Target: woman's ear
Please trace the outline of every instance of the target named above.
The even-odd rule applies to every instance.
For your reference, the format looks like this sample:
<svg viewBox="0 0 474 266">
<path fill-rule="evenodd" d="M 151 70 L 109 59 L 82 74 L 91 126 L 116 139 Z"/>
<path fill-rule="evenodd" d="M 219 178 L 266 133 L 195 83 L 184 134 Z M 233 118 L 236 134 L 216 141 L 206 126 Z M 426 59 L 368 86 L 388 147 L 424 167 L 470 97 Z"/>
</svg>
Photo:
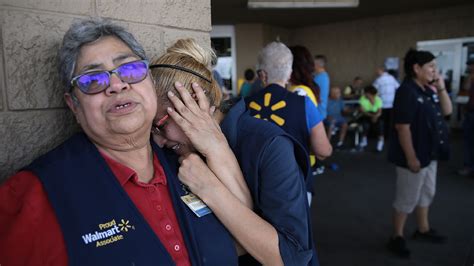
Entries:
<svg viewBox="0 0 474 266">
<path fill-rule="evenodd" d="M 64 96 L 65 101 L 68 106 L 73 113 L 75 114 L 77 113 L 77 109 L 79 105 L 79 101 L 78 101 L 77 97 L 76 97 L 71 93 L 65 93 Z"/>
<path fill-rule="evenodd" d="M 414 64 L 413 66 L 413 70 L 416 75 L 416 77 L 418 77 L 418 73 L 419 74 L 421 70 L 421 66 L 418 64 Z"/>
<path fill-rule="evenodd" d="M 75 95 L 71 93 L 65 93 L 64 96 L 65 101 L 69 108 L 73 113 L 75 117 L 78 124 L 80 124 L 80 121 L 78 117 L 78 110 L 80 105 L 79 101 Z"/>
</svg>

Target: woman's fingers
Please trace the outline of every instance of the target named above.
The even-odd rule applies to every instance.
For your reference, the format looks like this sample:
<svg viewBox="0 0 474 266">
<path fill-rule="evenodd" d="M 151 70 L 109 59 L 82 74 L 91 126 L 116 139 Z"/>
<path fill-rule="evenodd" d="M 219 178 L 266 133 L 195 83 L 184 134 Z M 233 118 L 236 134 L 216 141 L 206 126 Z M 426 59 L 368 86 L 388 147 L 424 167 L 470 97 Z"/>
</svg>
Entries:
<svg viewBox="0 0 474 266">
<path fill-rule="evenodd" d="M 172 91 L 168 91 L 167 95 L 169 99 L 173 105 L 175 110 L 182 116 L 186 117 L 187 116 L 192 115 L 192 114 L 189 109 L 183 102 L 183 101 L 176 96 Z"/>
<path fill-rule="evenodd" d="M 183 118 L 180 113 L 175 111 L 173 108 L 169 107 L 168 106 L 167 111 L 168 114 L 179 127 L 185 132 L 186 132 L 189 130 L 190 124 L 187 119 Z"/>
<path fill-rule="evenodd" d="M 192 82 L 192 87 L 196 97 L 196 99 L 199 105 L 200 109 L 207 112 L 209 109 L 209 101 L 204 90 L 203 90 L 199 84 L 194 82 L 193 84 Z"/>
<path fill-rule="evenodd" d="M 199 107 L 197 103 L 195 98 L 191 94 L 180 82 L 176 82 L 175 85 L 176 90 L 177 90 L 181 97 L 182 101 L 183 104 L 190 110 L 194 113 L 198 112 L 199 111 Z"/>
<path fill-rule="evenodd" d="M 179 158 L 180 166 L 178 172 L 178 176 L 181 182 L 188 186 L 192 192 L 196 193 L 199 196 L 204 189 L 209 189 L 211 182 L 217 178 L 213 175 L 211 171 L 203 160 L 196 154 L 190 153 Z"/>
</svg>

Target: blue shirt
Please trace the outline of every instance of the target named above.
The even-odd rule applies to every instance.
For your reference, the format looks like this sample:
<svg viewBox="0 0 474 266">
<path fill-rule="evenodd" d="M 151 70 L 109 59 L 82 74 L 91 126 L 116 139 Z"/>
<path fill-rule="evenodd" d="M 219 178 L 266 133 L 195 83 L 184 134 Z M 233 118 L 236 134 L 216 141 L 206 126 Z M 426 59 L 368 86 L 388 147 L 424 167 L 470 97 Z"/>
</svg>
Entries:
<svg viewBox="0 0 474 266">
<path fill-rule="evenodd" d="M 318 107 L 318 109 L 323 117 L 323 119 L 326 118 L 327 114 L 327 104 L 328 100 L 330 83 L 330 79 L 328 73 L 324 71 L 324 72 L 319 73 L 314 76 L 314 81 L 320 88 L 320 97 L 319 95 L 320 101 Z"/>
<path fill-rule="evenodd" d="M 250 83 L 246 81 L 241 85 L 240 92 L 241 93 L 239 93 L 241 97 L 245 97 L 249 96 L 251 91 L 252 85 L 254 83 Z"/>
<path fill-rule="evenodd" d="M 344 104 L 343 100 L 339 98 L 340 99 L 329 99 L 328 101 L 327 112 L 327 116 L 330 116 L 334 118 L 338 118 L 342 116 L 342 113 L 344 109 Z"/>
<path fill-rule="evenodd" d="M 214 70 L 212 71 L 213 77 L 219 85 L 221 89 L 223 88 L 225 84 L 224 83 L 223 79 L 219 73 L 218 71 Z"/>
<path fill-rule="evenodd" d="M 322 115 L 315 105 L 311 100 L 309 97 L 305 96 L 305 103 L 306 119 L 308 131 L 310 133 L 312 128 L 322 121 L 324 119 Z"/>
</svg>

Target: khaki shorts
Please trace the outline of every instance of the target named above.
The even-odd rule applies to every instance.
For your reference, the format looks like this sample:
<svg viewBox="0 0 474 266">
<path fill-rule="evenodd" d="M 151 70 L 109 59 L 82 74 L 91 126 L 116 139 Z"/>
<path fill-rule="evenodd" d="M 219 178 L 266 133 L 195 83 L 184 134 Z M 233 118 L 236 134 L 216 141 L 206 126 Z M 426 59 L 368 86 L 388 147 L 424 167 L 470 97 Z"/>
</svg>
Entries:
<svg viewBox="0 0 474 266">
<path fill-rule="evenodd" d="M 393 206 L 397 211 L 405 213 L 411 213 L 416 206 L 427 207 L 431 205 L 435 194 L 436 188 L 437 161 L 431 161 L 429 165 L 423 168 L 417 173 L 413 173 L 408 168 L 396 167 L 396 173 L 397 177 L 396 182 L 396 188 L 395 199 Z"/>
</svg>

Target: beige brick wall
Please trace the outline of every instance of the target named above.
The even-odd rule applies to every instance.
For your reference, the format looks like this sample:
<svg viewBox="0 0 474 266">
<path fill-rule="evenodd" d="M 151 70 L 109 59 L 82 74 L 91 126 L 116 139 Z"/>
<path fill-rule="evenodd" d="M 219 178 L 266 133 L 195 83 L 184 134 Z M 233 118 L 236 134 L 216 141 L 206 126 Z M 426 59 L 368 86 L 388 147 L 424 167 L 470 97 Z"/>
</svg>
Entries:
<svg viewBox="0 0 474 266">
<path fill-rule="evenodd" d="M 64 104 L 56 70 L 56 53 L 63 35 L 74 18 L 97 16 L 107 17 L 128 28 L 142 44 L 150 57 L 160 55 L 178 38 L 191 37 L 196 39 L 203 45 L 210 46 L 209 32 L 211 27 L 210 0 L 186 0 L 180 1 L 156 0 L 0 0 L 0 151 L 0 181 L 29 163 L 35 158 L 57 145 L 78 129 L 75 120 Z"/>
<path fill-rule="evenodd" d="M 237 73 L 239 79 L 244 79 L 244 71 L 249 68 L 256 70 L 256 59 L 259 52 L 263 45 L 263 24 L 239 24 L 235 26 L 236 48 L 237 59 L 236 57 Z"/>
<path fill-rule="evenodd" d="M 258 54 L 263 47 L 269 43 L 278 39 L 282 42 L 289 43 L 290 39 L 290 30 L 285 28 L 255 23 L 256 24 L 239 24 L 235 25 L 237 64 L 237 75 L 239 79 L 244 79 L 244 72 L 248 67 L 256 70 L 257 58 Z"/>
<path fill-rule="evenodd" d="M 474 4 L 468 5 L 408 14 L 402 14 L 338 23 L 303 28 L 295 30 L 290 38 L 291 43 L 306 45 L 313 54 L 321 53 L 326 55 L 329 61 L 328 68 L 333 85 L 347 85 L 356 75 L 360 75 L 366 80 L 366 84 L 373 81 L 375 77 L 375 67 L 383 62 L 386 57 L 393 56 L 401 58 L 399 63 L 403 64 L 402 60 L 409 47 L 416 47 L 417 41 L 467 37 L 474 37 Z"/>
</svg>

